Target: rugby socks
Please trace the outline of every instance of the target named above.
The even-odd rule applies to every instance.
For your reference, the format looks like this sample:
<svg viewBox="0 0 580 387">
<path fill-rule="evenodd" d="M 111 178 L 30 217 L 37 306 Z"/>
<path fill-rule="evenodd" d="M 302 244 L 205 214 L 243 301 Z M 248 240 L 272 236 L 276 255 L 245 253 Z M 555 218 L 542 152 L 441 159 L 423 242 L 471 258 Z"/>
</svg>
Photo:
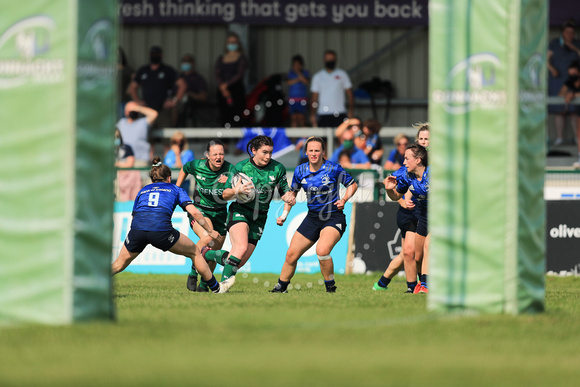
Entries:
<svg viewBox="0 0 580 387">
<path fill-rule="evenodd" d="M 325 285 L 327 291 L 333 287 L 335 286 L 335 282 L 334 280 L 326 281 L 326 280 L 324 281 Z"/>
<path fill-rule="evenodd" d="M 288 286 L 290 283 L 290 281 L 286 282 L 287 281 L 281 281 L 283 280 L 279 279 L 278 280 L 279 287 L 282 292 L 287 290 Z"/>
<path fill-rule="evenodd" d="M 418 283 L 417 281 L 409 282 L 407 280 L 407 289 L 406 293 L 413 293 L 414 290 Z"/>
<path fill-rule="evenodd" d="M 208 283 L 206 282 L 202 279 L 199 284 L 199 288 L 208 289 Z"/>
<path fill-rule="evenodd" d="M 233 276 L 235 276 L 238 269 L 239 265 L 241 262 L 241 260 L 232 255 L 229 255 L 229 257 L 227 257 L 222 275 L 222 281 Z"/>
<path fill-rule="evenodd" d="M 381 277 L 378 282 L 377 282 L 380 287 L 387 288 L 388 285 L 391 281 L 392 280 L 383 276 L 381 276 Z"/>
<path fill-rule="evenodd" d="M 209 250 L 205 253 L 205 257 L 206 261 L 213 261 L 223 266 L 225 266 L 225 262 L 229 254 L 229 252 L 224 250 Z"/>
<path fill-rule="evenodd" d="M 197 277 L 198 275 L 198 273 L 193 265 L 192 265 L 190 274 L 189 275 L 193 277 Z"/>
<path fill-rule="evenodd" d="M 421 274 L 420 277 L 421 285 L 425 287 L 426 289 L 427 287 L 427 274 Z"/>
<path fill-rule="evenodd" d="M 220 286 L 215 277 L 215 276 L 212 275 L 211 279 L 207 282 L 207 285 L 213 293 L 218 293 L 220 289 Z"/>
</svg>

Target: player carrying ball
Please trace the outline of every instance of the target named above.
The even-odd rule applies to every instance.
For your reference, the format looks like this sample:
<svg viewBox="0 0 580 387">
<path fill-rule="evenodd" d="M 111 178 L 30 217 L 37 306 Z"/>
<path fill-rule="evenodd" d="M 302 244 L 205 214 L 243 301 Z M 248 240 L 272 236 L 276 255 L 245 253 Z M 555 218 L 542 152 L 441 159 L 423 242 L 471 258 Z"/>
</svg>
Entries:
<svg viewBox="0 0 580 387">
<path fill-rule="evenodd" d="M 231 251 L 220 250 L 214 251 L 206 247 L 202 248 L 202 253 L 207 261 L 213 261 L 224 265 L 222 280 L 235 276 L 236 272 L 248 261 L 263 233 L 266 223 L 268 210 L 275 191 L 278 190 L 282 200 L 291 205 L 295 205 L 295 198 L 290 191 L 286 178 L 286 169 L 282 164 L 272 159 L 273 145 L 272 138 L 261 135 L 252 139 L 248 144 L 246 150 L 250 157 L 236 164 L 233 173 L 241 172 L 251 179 L 253 184 L 244 183 L 241 178 L 236 186 L 223 190 L 223 200 L 230 200 L 243 193 L 248 194 L 255 188 L 255 197 L 253 201 L 242 203 L 238 201 L 230 204 L 228 212 L 227 227 L 232 245 Z M 234 176 L 230 177 L 227 184 L 231 185 Z"/>
</svg>

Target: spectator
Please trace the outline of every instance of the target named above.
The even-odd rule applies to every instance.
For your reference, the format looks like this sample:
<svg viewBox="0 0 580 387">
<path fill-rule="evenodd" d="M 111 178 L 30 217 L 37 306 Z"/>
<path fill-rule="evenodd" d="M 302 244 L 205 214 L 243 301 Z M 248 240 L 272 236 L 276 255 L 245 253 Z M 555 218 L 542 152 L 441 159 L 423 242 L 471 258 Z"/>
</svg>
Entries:
<svg viewBox="0 0 580 387">
<path fill-rule="evenodd" d="M 301 55 L 295 55 L 292 59 L 292 66 L 287 75 L 289 112 L 291 120 L 291 127 L 306 127 L 306 119 L 308 99 L 308 88 L 310 80 L 310 75 L 308 71 L 304 69 L 304 61 Z"/>
<path fill-rule="evenodd" d="M 131 80 L 133 72 L 133 70 L 128 64 L 124 50 L 118 46 L 117 78 L 117 95 L 119 106 L 118 111 L 118 115 L 117 119 L 121 119 L 124 115 L 124 110 L 126 103 L 131 100 L 129 92 L 129 85 L 131 84 Z"/>
<path fill-rule="evenodd" d="M 351 168 L 366 169 L 370 168 L 370 163 L 367 157 L 363 151 L 355 146 L 353 130 L 349 129 L 343 132 L 342 139 L 342 143 L 334 152 L 332 156 L 329 160 L 335 163 L 339 163 L 339 157 L 342 151 L 345 150 L 349 153 L 351 162 L 351 166 L 347 167 L 343 165 L 344 168 Z"/>
<path fill-rule="evenodd" d="M 140 105 L 133 101 L 126 103 L 125 110 L 126 117 L 118 121 L 117 126 L 125 143 L 129 145 L 133 150 L 135 157 L 135 167 L 145 167 L 150 165 L 150 161 L 153 155 L 153 151 L 148 139 L 148 133 L 150 125 L 156 120 L 158 113 L 153 109 Z M 140 118 L 140 113 L 146 116 Z"/>
<path fill-rule="evenodd" d="M 195 159 L 193 150 L 188 149 L 188 144 L 184 134 L 180 131 L 176 131 L 171 137 L 170 142 L 170 149 L 166 154 L 163 163 L 171 168 L 182 168 L 184 164 L 191 161 Z"/>
<path fill-rule="evenodd" d="M 548 52 L 547 57 L 549 73 L 548 82 L 548 96 L 557 96 L 560 92 L 568 76 L 567 71 L 571 63 L 580 59 L 580 41 L 574 39 L 575 31 L 575 24 L 572 19 L 562 25 L 560 36 L 550 41 L 548 48 Z M 548 112 L 554 115 L 557 138 L 553 144 L 557 146 L 563 144 L 563 135 L 565 124 L 565 120 L 567 113 L 564 105 L 548 105 Z M 574 119 L 573 127 L 576 123 Z"/>
<path fill-rule="evenodd" d="M 206 80 L 195 70 L 195 58 L 190 54 L 185 54 L 182 58 L 180 69 L 182 72 L 176 82 L 177 89 L 176 98 L 178 102 L 177 108 L 173 110 L 175 114 L 174 120 L 176 127 L 183 127 L 199 125 L 200 121 L 198 116 L 200 112 L 200 108 L 204 106 L 204 102 L 206 102 L 208 97 Z"/>
<path fill-rule="evenodd" d="M 379 121 L 375 119 L 368 119 L 364 121 L 362 131 L 366 139 L 363 150 L 369 159 L 371 164 L 378 165 L 382 165 L 383 148 L 382 142 L 380 138 L 379 133 L 381 129 L 381 125 Z"/>
<path fill-rule="evenodd" d="M 352 169 L 352 162 L 350 152 L 349 150 L 344 149 L 339 153 L 338 158 L 338 164 L 340 164 L 343 168 L 348 169 Z"/>
<path fill-rule="evenodd" d="M 394 143 L 396 148 L 391 151 L 389 155 L 387 160 L 384 165 L 384 169 L 393 171 L 398 169 L 404 165 L 404 158 L 405 152 L 409 144 L 409 138 L 401 133 L 394 137 Z"/>
<path fill-rule="evenodd" d="M 119 189 L 119 196 L 117 197 L 117 201 L 133 201 L 139 191 L 142 187 L 142 184 L 140 171 L 136 170 L 121 170 L 117 172 L 117 182 Z M 133 168 L 135 165 L 135 157 L 132 148 L 128 145 L 123 143 L 122 137 L 120 131 L 116 128 L 115 135 L 115 140 L 116 156 L 115 167 L 120 168 Z"/>
<path fill-rule="evenodd" d="M 580 141 L 578 141 L 580 138 L 580 118 L 577 113 L 580 111 L 580 106 L 576 105 L 569 105 L 573 100 L 580 96 L 580 73 L 579 75 L 580 68 L 579 64 L 576 62 L 571 65 L 572 75 L 566 80 L 559 94 L 564 97 L 566 105 L 565 111 L 570 113 L 575 124 L 577 149 L 578 149 L 578 161 L 574 163 L 574 167 L 580 167 Z"/>
<path fill-rule="evenodd" d="M 362 128 L 362 121 L 357 117 L 352 117 L 345 120 L 340 123 L 335 131 L 335 135 L 339 143 L 342 143 L 342 136 L 344 132 L 348 129 L 352 130 L 355 137 L 358 135 Z"/>
<path fill-rule="evenodd" d="M 324 64 L 325 68 L 319 71 L 313 76 L 311 86 L 311 122 L 313 126 L 324 127 L 337 127 L 348 117 L 352 117 L 353 111 L 354 101 L 351 82 L 347 73 L 341 69 L 336 68 L 337 56 L 335 52 L 331 50 L 326 50 L 324 54 Z M 346 94 L 348 105 L 348 111 L 345 107 L 345 94 Z"/>
<path fill-rule="evenodd" d="M 215 75 L 218 86 L 217 99 L 220 116 L 222 124 L 226 127 L 243 126 L 245 122 L 243 112 L 245 108 L 246 96 L 243 80 L 247 67 L 247 60 L 243 53 L 243 49 L 238 35 L 232 32 L 229 32 L 226 39 L 225 49 L 224 54 L 219 56 L 215 64 Z"/>
<path fill-rule="evenodd" d="M 150 50 L 150 60 L 149 64 L 140 67 L 134 77 L 129 87 L 129 91 L 133 101 L 142 106 L 147 106 L 153 109 L 159 113 L 159 117 L 157 120 L 157 125 L 163 127 L 171 125 L 171 115 L 170 110 L 176 107 L 177 99 L 174 95 L 174 88 L 177 78 L 177 73 L 171 66 L 167 65 L 162 62 L 163 54 L 162 48 L 158 46 L 152 46 Z"/>
</svg>

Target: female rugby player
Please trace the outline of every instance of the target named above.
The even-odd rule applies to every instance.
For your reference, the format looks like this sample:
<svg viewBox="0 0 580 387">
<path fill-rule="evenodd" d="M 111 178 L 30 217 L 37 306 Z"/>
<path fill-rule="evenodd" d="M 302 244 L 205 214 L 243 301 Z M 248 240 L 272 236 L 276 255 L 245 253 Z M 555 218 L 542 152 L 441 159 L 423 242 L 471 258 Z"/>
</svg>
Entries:
<svg viewBox="0 0 580 387">
<path fill-rule="evenodd" d="M 213 139 L 207 145 L 205 155 L 207 159 L 194 160 L 185 164 L 180 172 L 176 184 L 179 188 L 190 173 L 196 182 L 193 197 L 194 206 L 203 214 L 205 222 L 211 225 L 220 236 L 214 240 L 207 234 L 201 225 L 191 218 L 191 228 L 199 238 L 197 245 L 200 249 L 206 246 L 214 250 L 222 249 L 226 234 L 227 202 L 222 195 L 228 178 L 235 167 L 224 159 L 224 144 L 218 139 Z M 187 288 L 192 291 L 208 292 L 208 288 L 202 280 L 197 287 L 197 271 L 192 264 L 192 270 L 188 276 Z M 209 262 L 210 270 L 215 269 L 215 262 Z"/>
<path fill-rule="evenodd" d="M 231 251 L 219 250 L 210 250 L 207 246 L 201 249 L 203 256 L 209 261 L 214 261 L 224 265 L 222 280 L 235 276 L 236 272 L 248 261 L 263 233 L 266 223 L 268 210 L 276 188 L 284 201 L 291 205 L 295 205 L 295 198 L 290 191 L 286 178 L 286 169 L 282 164 L 272 159 L 273 145 L 272 138 L 261 135 L 252 139 L 248 144 L 246 150 L 250 157 L 236 164 L 232 173 L 243 173 L 251 179 L 253 184 L 244 183 L 241 178 L 236 186 L 223 190 L 223 200 L 229 200 L 242 193 L 249 194 L 253 188 L 255 192 L 254 200 L 244 203 L 239 200 L 230 204 L 228 212 L 227 227 L 232 245 Z M 232 175 L 226 184 L 231 184 Z"/>
<path fill-rule="evenodd" d="M 195 219 L 212 238 L 216 239 L 219 235 L 204 218 L 201 212 L 194 207 L 191 200 L 183 189 L 171 184 L 171 169 L 161 163 L 161 158 L 157 156 L 153 160 L 153 165 L 149 173 L 152 183 L 140 190 L 134 202 L 131 228 L 117 259 L 112 263 L 112 274 L 114 275 L 122 271 L 150 244 L 159 249 L 191 258 L 200 274 L 214 293 L 226 293 L 236 280 L 234 279 L 218 283 L 201 255 L 198 247 L 185 235 L 174 229 L 170 220 L 177 205 L 179 205 Z"/>
<path fill-rule="evenodd" d="M 316 137 L 310 137 L 305 143 L 306 154 L 309 162 L 300 165 L 295 169 L 291 187 L 291 195 L 295 198 L 301 187 L 305 190 L 307 197 L 308 214 L 296 231 L 290 243 L 278 282 L 271 292 L 278 293 L 286 293 L 289 283 L 295 272 L 299 258 L 318 241 L 316 250 L 327 293 L 337 292 L 334 277 L 334 266 L 330 253 L 341 238 L 346 229 L 346 219 L 343 211 L 345 204 L 355 193 L 358 186 L 352 177 L 339 165 L 324 159 L 325 145 L 323 139 Z M 284 212 L 277 220 L 277 225 L 282 225 L 285 221 L 291 205 L 285 204 Z M 339 197 L 340 183 L 347 188 L 343 198 Z"/>
<path fill-rule="evenodd" d="M 427 293 L 427 272 L 428 262 L 423 260 L 424 256 L 424 252 L 425 240 L 428 234 L 427 213 L 427 209 L 429 185 L 429 179 L 428 156 L 426 148 L 416 143 L 408 147 L 405 153 L 405 166 L 408 172 L 397 177 L 392 175 L 387 177 L 384 181 L 388 196 L 393 200 L 400 200 L 409 189 L 412 193 L 412 199 L 415 204 L 415 215 L 417 219 L 417 228 L 415 232 L 415 243 L 414 250 L 416 263 L 422 263 L 421 282 L 415 286 L 414 293 Z M 410 267 L 405 266 L 411 273 L 407 273 L 408 279 L 410 274 L 413 278 L 417 276 L 417 270 L 411 264 Z"/>
<path fill-rule="evenodd" d="M 415 265 L 414 252 L 415 234 L 417 222 L 414 211 L 415 206 L 411 199 L 411 194 L 408 190 L 404 197 L 398 200 L 400 206 L 397 215 L 397 224 L 401 233 L 402 247 L 402 251 L 396 258 L 392 260 L 382 277 L 373 286 L 373 290 L 387 290 L 387 287 L 393 277 L 404 267 Z M 416 142 L 427 149 L 429 142 L 429 123 L 419 123 L 412 126 L 417 129 Z M 407 280 L 407 293 L 413 293 L 417 283 L 417 277 L 412 275 L 413 269 L 406 269 L 405 272 Z M 398 176 L 407 172 L 404 166 L 392 174 Z M 422 267 L 418 267 L 414 270 L 420 270 Z M 425 250 L 428 247 L 426 241 Z"/>
</svg>

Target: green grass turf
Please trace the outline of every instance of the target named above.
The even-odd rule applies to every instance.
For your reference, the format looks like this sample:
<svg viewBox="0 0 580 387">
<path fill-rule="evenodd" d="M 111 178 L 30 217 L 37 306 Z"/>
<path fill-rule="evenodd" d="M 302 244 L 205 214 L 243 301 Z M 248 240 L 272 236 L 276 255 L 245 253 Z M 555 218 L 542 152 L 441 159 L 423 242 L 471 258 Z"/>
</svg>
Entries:
<svg viewBox="0 0 580 387">
<path fill-rule="evenodd" d="M 547 313 L 521 316 L 491 315 L 464 317 L 436 315 L 425 311 L 425 295 L 404 295 L 404 282 L 397 278 L 387 292 L 372 292 L 371 286 L 381 274 L 369 276 L 355 275 L 337 277 L 338 292 L 326 295 L 317 275 L 297 275 L 292 283 L 302 285 L 286 294 L 269 294 L 277 275 L 250 275 L 245 279 L 241 273 L 230 294 L 221 295 L 192 293 L 185 288 L 185 276 L 122 274 L 114 278 L 118 321 L 109 323 L 87 323 L 64 327 L 29 326 L 0 328 L 0 386 L 166 386 L 181 385 L 204 386 L 498 386 L 577 386 L 580 367 L 580 277 L 547 278 Z"/>
</svg>

